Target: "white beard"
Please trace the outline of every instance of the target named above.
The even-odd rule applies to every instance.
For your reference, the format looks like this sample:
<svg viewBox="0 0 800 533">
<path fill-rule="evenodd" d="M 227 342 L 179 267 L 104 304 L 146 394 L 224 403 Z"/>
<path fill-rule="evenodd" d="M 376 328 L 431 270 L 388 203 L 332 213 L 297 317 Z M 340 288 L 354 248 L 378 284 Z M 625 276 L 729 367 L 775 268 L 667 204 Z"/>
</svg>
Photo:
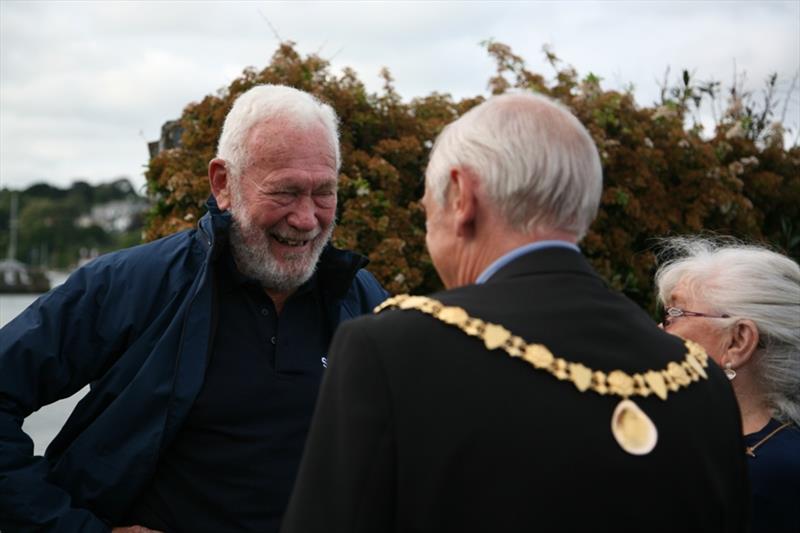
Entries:
<svg viewBox="0 0 800 533">
<path fill-rule="evenodd" d="M 306 233 L 297 232 L 288 227 L 280 230 L 276 229 L 270 230 L 282 238 L 292 240 L 311 240 L 310 247 L 306 250 L 284 256 L 284 261 L 279 261 L 272 252 L 270 233 L 254 225 L 234 194 L 232 199 L 231 212 L 233 220 L 230 230 L 230 245 L 237 266 L 241 273 L 260 282 L 265 289 L 280 292 L 291 292 L 310 279 L 315 271 L 321 253 L 332 234 L 335 225 L 333 221 L 327 228 Z"/>
</svg>

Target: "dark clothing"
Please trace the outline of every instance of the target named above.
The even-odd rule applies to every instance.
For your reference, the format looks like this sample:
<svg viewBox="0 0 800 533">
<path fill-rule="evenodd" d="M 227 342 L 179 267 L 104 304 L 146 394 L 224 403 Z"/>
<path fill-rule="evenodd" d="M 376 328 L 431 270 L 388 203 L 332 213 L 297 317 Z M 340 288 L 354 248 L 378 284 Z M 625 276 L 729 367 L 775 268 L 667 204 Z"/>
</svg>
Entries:
<svg viewBox="0 0 800 533">
<path fill-rule="evenodd" d="M 127 522 L 163 531 L 211 532 L 238 531 L 276 532 L 295 478 L 323 371 L 321 358 L 325 356 L 332 332 L 313 324 L 325 324 L 316 276 L 298 289 L 286 302 L 279 318 L 271 300 L 256 282 L 239 274 L 230 252 L 226 253 L 217 274 L 219 309 L 226 310 L 219 315 L 213 349 L 203 385 L 177 438 L 159 462 L 153 482 L 144 492 Z"/>
<path fill-rule="evenodd" d="M 776 433 L 761 444 L 754 452 L 755 457 L 747 457 L 753 501 L 752 533 L 800 533 L 800 515 L 797 511 L 797 506 L 800 501 L 800 430 L 797 425 L 793 424 Z M 773 419 L 760 431 L 746 435 L 744 439 L 747 446 L 753 446 L 780 427 L 781 423 Z"/>
<path fill-rule="evenodd" d="M 482 341 L 419 311 L 393 310 L 351 321 L 336 332 L 303 460 L 282 528 L 283 533 L 405 531 L 501 532 L 524 531 L 745 531 L 747 526 L 748 490 L 738 407 L 729 384 L 719 368 L 709 364 L 707 380 L 696 381 L 661 400 L 655 396 L 631 398 L 656 424 L 659 442 L 650 454 L 635 457 L 623 451 L 611 434 L 611 417 L 620 397 L 578 391 L 574 385 L 498 350 L 488 351 Z M 543 343 L 556 356 L 606 373 L 617 368 L 630 374 L 665 368 L 670 361 L 682 361 L 687 350 L 680 339 L 664 333 L 631 301 L 608 289 L 578 252 L 554 248 L 528 253 L 506 265 L 483 285 L 470 285 L 432 296 L 448 305 L 463 307 L 469 315 L 503 326 L 530 343 Z"/>
<path fill-rule="evenodd" d="M 50 531 L 107 531 L 110 525 L 120 525 L 142 490 L 150 484 L 159 461 L 182 430 L 202 388 L 213 345 L 218 309 L 214 280 L 220 254 L 225 250 L 230 216 L 220 212 L 212 201 L 197 230 L 181 232 L 153 242 L 103 256 L 74 272 L 66 282 L 42 297 L 0 331 L 0 529 L 4 532 L 38 528 Z M 366 260 L 354 254 L 327 248 L 320 261 L 317 274 L 325 323 L 314 325 L 332 331 L 342 321 L 372 309 L 386 294 L 371 275 L 361 268 Z M 77 392 L 89 382 L 91 386 L 43 457 L 32 457 L 32 442 L 20 428 L 25 417 L 42 406 Z"/>
</svg>

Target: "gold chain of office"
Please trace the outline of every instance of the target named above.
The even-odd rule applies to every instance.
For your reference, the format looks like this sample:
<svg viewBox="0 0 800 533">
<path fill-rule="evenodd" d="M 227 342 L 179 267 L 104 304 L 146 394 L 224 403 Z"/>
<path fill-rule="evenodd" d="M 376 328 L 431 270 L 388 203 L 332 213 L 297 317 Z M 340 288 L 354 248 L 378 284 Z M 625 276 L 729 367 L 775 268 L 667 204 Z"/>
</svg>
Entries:
<svg viewBox="0 0 800 533">
<path fill-rule="evenodd" d="M 543 344 L 529 344 L 502 326 L 471 317 L 461 307 L 447 306 L 434 299 L 421 296 L 399 295 L 388 299 L 374 309 L 375 314 L 390 308 L 418 310 L 448 324 L 458 328 L 468 335 L 481 339 L 489 350 L 502 349 L 512 357 L 522 359 L 538 369 L 544 370 L 560 380 L 571 381 L 580 392 L 590 390 L 601 395 L 612 394 L 626 399 L 631 396 L 647 397 L 653 394 L 665 401 L 670 392 L 675 392 L 701 379 L 707 379 L 706 369 L 708 356 L 700 345 L 689 340 L 685 341 L 687 352 L 683 361 L 667 363 L 667 368 L 630 375 L 620 370 L 614 370 L 607 373 L 556 357 Z"/>
</svg>

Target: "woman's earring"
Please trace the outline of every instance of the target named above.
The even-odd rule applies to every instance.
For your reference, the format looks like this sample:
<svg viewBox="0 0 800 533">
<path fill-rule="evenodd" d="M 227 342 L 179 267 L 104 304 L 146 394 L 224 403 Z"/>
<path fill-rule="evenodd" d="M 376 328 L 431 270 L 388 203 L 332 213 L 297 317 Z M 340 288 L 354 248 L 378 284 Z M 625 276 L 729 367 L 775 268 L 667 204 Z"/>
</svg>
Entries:
<svg viewBox="0 0 800 533">
<path fill-rule="evenodd" d="M 736 372 L 732 367 L 731 363 L 727 362 L 725 365 L 724 372 L 728 379 L 732 380 L 736 377 L 737 373 Z"/>
</svg>

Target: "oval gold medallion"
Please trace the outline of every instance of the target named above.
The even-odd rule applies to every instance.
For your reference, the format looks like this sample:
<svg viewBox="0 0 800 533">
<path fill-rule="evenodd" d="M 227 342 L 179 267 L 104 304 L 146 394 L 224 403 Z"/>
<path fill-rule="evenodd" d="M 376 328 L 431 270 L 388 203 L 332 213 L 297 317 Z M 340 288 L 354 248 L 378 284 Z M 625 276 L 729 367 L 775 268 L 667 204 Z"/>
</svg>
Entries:
<svg viewBox="0 0 800 533">
<path fill-rule="evenodd" d="M 623 399 L 616 407 L 613 414 L 611 424 L 612 434 L 622 449 L 633 455 L 645 455 L 651 452 L 657 443 L 657 429 L 649 417 L 631 400 Z"/>
</svg>

